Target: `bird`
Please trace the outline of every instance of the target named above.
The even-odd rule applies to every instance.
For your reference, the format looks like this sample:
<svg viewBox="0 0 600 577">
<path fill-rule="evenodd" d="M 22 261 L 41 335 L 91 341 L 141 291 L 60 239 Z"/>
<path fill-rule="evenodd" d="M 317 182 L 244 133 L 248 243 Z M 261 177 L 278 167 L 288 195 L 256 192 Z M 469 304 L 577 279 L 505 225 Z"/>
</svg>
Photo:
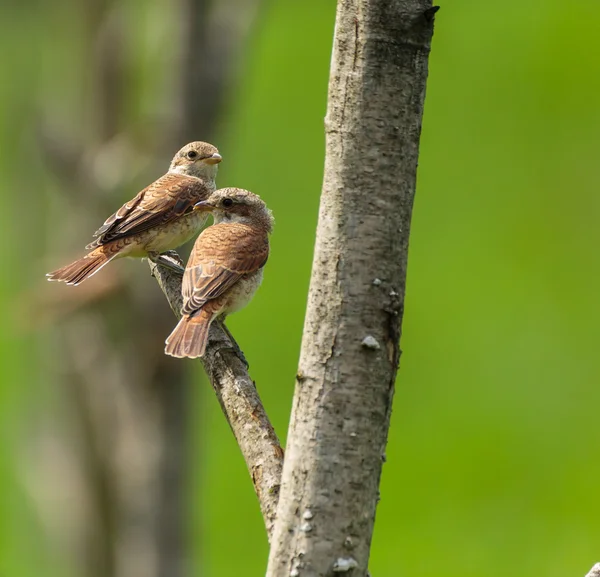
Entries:
<svg viewBox="0 0 600 577">
<path fill-rule="evenodd" d="M 213 213 L 214 223 L 203 231 L 196 240 L 186 267 L 182 283 L 183 306 L 181 319 L 166 341 L 165 354 L 180 358 L 195 358 L 204 356 L 211 324 L 216 318 L 222 322 L 228 314 L 238 311 L 249 303 L 262 282 L 263 270 L 269 255 L 269 236 L 274 224 L 272 213 L 258 195 L 240 188 L 224 188 L 216 191 L 206 200 L 195 204 L 196 211 Z"/>
<path fill-rule="evenodd" d="M 95 274 L 113 259 L 124 257 L 146 257 L 155 262 L 182 274 L 184 269 L 162 253 L 174 249 L 190 240 L 202 228 L 207 215 L 194 209 L 195 204 L 209 197 L 216 190 L 215 177 L 222 158 L 216 147 L 206 142 L 197 141 L 188 144 L 179 150 L 172 160 L 168 172 L 140 192 L 107 219 L 94 235 L 97 239 L 86 246 L 89 253 L 75 262 L 47 274 L 48 280 L 65 282 L 69 285 L 78 285 Z"/>
</svg>

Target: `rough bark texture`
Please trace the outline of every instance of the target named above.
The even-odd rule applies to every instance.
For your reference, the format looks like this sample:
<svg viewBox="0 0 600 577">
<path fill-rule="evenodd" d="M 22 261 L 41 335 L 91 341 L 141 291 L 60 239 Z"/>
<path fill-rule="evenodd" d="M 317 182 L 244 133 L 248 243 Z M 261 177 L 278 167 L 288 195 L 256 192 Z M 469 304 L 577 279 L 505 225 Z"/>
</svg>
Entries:
<svg viewBox="0 0 600 577">
<path fill-rule="evenodd" d="M 366 575 L 395 380 L 400 355 L 399 342 L 404 299 L 410 221 L 415 189 L 419 142 L 434 12 L 430 0 L 340 0 L 338 4 L 326 123 L 326 161 L 313 268 L 276 525 L 267 572 L 267 577 L 331 575 L 350 571 L 353 576 Z"/>
<path fill-rule="evenodd" d="M 211 326 L 206 353 L 202 362 L 226 418 L 235 436 L 250 473 L 260 504 L 269 539 L 271 538 L 275 521 L 283 464 L 283 450 L 265 411 L 254 383 L 250 377 L 246 366 L 236 352 L 237 344 L 233 343 L 227 333 L 217 321 Z M 181 276 L 150 262 L 151 271 L 178 319 L 181 315 L 182 298 L 181 291 Z"/>
</svg>

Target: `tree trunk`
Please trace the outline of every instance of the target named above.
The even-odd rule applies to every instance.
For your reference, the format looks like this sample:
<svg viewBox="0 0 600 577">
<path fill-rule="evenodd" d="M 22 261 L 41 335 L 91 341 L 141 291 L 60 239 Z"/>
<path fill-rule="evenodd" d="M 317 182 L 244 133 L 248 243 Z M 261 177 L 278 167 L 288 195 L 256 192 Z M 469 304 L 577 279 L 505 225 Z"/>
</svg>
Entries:
<svg viewBox="0 0 600 577">
<path fill-rule="evenodd" d="M 353 570 L 352 575 L 366 575 L 396 374 L 400 355 L 399 342 L 404 300 L 408 245 L 428 63 L 435 10 L 429 0 L 340 0 L 338 5 L 326 122 L 326 161 L 312 276 L 280 497 L 267 577 L 322 576 Z"/>
</svg>

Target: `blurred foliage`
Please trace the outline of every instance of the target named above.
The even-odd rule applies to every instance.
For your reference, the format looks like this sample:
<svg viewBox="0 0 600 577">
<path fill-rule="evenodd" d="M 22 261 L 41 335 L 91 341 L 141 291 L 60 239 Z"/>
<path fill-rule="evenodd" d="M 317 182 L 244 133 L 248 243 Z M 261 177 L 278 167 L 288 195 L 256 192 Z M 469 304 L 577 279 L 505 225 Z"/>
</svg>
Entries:
<svg viewBox="0 0 600 577">
<path fill-rule="evenodd" d="M 591 0 L 528 2 L 509 0 L 498 5 L 457 0 L 442 2 L 433 43 L 414 217 L 400 370 L 370 567 L 375 577 L 420 576 L 582 576 L 600 556 L 599 450 L 600 365 L 596 348 L 600 342 L 600 226 L 600 170 L 598 162 L 600 42 L 597 32 L 600 4 Z M 216 142 L 225 157 L 218 184 L 242 186 L 258 192 L 274 211 L 277 222 L 264 284 L 252 305 L 229 322 L 251 364 L 251 371 L 280 436 L 285 437 L 300 342 L 323 165 L 323 128 L 335 2 L 304 1 L 268 3 L 239 70 L 241 80 L 231 96 Z M 84 32 L 69 23 L 74 1 L 47 4 L 4 4 L 0 21 L 0 187 L 3 268 L 0 299 L 3 319 L 0 392 L 0 575 L 14 577 L 67 576 L 70 563 L 45 546 L 44 530 L 27 486 L 52 480 L 23 478 L 23 450 L 35 431 L 35 416 L 52 404 L 52 379 L 42 359 L 53 335 L 27 335 L 19 321 L 25 294 L 48 267 L 40 230 L 54 231 L 45 209 L 53 184 L 36 155 L 33 128 L 42 91 L 65 103 L 63 113 L 68 122 L 70 107 L 85 107 L 85 88 L 77 84 L 84 58 L 78 51 Z M 189 486 L 194 496 L 192 539 L 201 545 L 195 575 L 262 575 L 268 551 L 259 510 L 243 461 L 208 386 L 196 391 L 198 418 L 196 445 L 205 444 Z M 144 93 L 152 76 L 168 65 L 168 24 L 163 24 L 166 4 L 135 0 L 126 5 L 132 29 L 131 81 L 136 85 L 131 112 L 152 107 L 153 99 Z M 69 227 L 67 210 L 59 226 L 63 235 Z M 76 238 L 73 249 L 89 239 Z M 125 261 L 114 266 L 141 266 Z"/>
</svg>

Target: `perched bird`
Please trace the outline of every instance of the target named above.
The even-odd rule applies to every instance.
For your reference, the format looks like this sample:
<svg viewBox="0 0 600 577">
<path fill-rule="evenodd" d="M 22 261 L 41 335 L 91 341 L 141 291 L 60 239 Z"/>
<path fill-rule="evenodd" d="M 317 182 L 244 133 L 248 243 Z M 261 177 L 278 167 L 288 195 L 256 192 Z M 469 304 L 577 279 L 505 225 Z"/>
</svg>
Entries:
<svg viewBox="0 0 600 577">
<path fill-rule="evenodd" d="M 93 275 L 113 259 L 127 256 L 136 257 L 146 257 L 169 268 L 183 272 L 182 268 L 165 257 L 161 253 L 176 248 L 188 241 L 200 230 L 206 219 L 206 214 L 193 210 L 195 204 L 209 197 L 216 190 L 215 179 L 219 163 L 223 160 L 215 146 L 204 142 L 193 142 L 183 147 L 174 157 L 167 173 L 139 193 L 105 221 L 104 225 L 94 234 L 97 239 L 85 248 L 92 251 L 79 260 L 46 275 L 49 280 L 62 281 L 75 286 Z"/>
<path fill-rule="evenodd" d="M 214 218 L 214 224 L 203 231 L 195 242 L 184 273 L 182 289 L 183 299 L 182 318 L 166 341 L 165 353 L 175 357 L 195 358 L 204 356 L 210 325 L 218 317 L 223 321 L 225 316 L 243 308 L 251 299 L 262 282 L 263 270 L 269 254 L 268 236 L 272 229 L 274 221 L 271 212 L 257 195 L 245 190 L 236 188 L 225 188 L 216 191 L 205 201 L 196 204 L 196 211 L 210 211 Z"/>
</svg>

